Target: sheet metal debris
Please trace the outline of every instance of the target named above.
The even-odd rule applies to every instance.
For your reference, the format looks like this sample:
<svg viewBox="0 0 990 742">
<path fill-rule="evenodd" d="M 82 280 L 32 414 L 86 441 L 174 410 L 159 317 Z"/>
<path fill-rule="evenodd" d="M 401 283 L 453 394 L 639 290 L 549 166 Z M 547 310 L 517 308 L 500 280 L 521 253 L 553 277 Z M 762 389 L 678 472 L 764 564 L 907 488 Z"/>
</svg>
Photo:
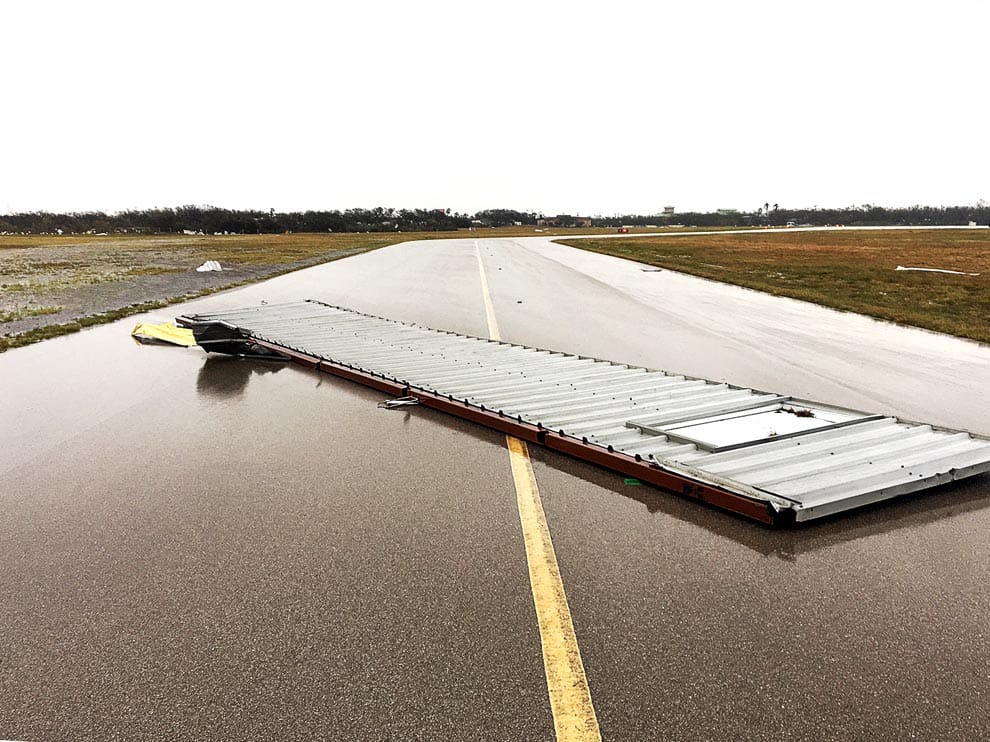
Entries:
<svg viewBox="0 0 990 742">
<path fill-rule="evenodd" d="M 152 323 L 139 323 L 134 328 L 131 334 L 137 341 L 147 344 L 165 344 L 191 347 L 197 344 L 192 331 L 185 328 L 180 328 L 171 323 L 156 324 Z"/>
<path fill-rule="evenodd" d="M 419 405 L 419 401 L 416 397 L 410 396 L 406 396 L 398 398 L 379 402 L 377 406 L 382 409 L 393 409 L 403 407 Z"/>
<path fill-rule="evenodd" d="M 440 331 L 372 316 L 312 300 L 177 318 L 206 350 L 234 353 L 245 347 L 258 347 L 287 356 L 300 363 L 436 408 L 618 471 L 623 474 L 768 523 L 808 520 L 990 471 L 990 440 L 954 431 L 673 373 Z"/>
</svg>

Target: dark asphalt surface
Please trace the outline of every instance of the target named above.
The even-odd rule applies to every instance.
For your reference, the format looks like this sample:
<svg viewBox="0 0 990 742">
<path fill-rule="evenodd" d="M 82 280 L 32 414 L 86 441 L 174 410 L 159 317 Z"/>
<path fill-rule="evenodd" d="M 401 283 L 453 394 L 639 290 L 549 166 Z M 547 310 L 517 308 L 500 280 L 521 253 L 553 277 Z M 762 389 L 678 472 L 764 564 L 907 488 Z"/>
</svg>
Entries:
<svg viewBox="0 0 990 742">
<path fill-rule="evenodd" d="M 0 355 L 0 596 L 0 738 L 30 740 L 123 739 L 552 739 L 553 731 L 509 463 L 502 436 L 428 410 L 379 411 L 377 392 L 291 366 L 208 358 L 199 350 L 136 346 L 127 336 L 134 318 Z M 604 739 L 981 739 L 990 731 L 990 483 L 986 477 L 791 531 L 775 532 L 532 446 L 531 452 Z M 480 242 L 503 339 L 635 362 L 919 418 L 988 433 L 988 348 L 670 274 L 646 274 L 631 264 L 532 241 Z M 308 297 L 432 326 L 485 336 L 486 326 L 473 239 L 391 247 L 156 313 L 150 317 Z M 783 343 L 787 363 L 772 361 Z"/>
</svg>

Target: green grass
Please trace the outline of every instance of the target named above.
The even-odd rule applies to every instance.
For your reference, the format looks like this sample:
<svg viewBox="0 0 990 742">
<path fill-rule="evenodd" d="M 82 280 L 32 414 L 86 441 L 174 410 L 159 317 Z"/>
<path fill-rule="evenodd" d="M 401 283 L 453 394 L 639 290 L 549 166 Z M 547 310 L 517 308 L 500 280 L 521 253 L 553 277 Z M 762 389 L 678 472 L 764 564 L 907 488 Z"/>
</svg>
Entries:
<svg viewBox="0 0 990 742">
<path fill-rule="evenodd" d="M 121 280 L 131 276 L 158 275 L 182 273 L 187 271 L 183 268 L 172 268 L 160 266 L 140 266 L 127 269 L 117 280 Z"/>
<path fill-rule="evenodd" d="M 572 240 L 564 244 L 788 297 L 990 343 L 990 230 L 962 230 L 858 231 L 851 229 L 827 232 L 798 232 L 772 231 L 756 234 L 663 237 L 622 240 Z M 981 275 L 969 276 L 895 270 L 898 265 L 956 270 Z"/>
<path fill-rule="evenodd" d="M 48 315 L 58 313 L 62 307 L 52 306 L 40 306 L 38 307 L 25 307 L 12 310 L 0 310 L 0 323 L 5 322 L 10 322 L 31 317 Z"/>
</svg>

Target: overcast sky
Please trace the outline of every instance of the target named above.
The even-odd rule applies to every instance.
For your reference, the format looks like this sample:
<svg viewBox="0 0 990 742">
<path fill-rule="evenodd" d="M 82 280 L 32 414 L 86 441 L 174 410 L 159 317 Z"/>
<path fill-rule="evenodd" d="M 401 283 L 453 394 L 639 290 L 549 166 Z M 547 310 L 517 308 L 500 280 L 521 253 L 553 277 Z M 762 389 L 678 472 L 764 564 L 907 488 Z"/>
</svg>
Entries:
<svg viewBox="0 0 990 742">
<path fill-rule="evenodd" d="M 656 213 L 669 204 L 680 210 L 753 209 L 767 201 L 785 207 L 975 203 L 990 198 L 989 88 L 990 2 L 936 2 L 489 2 L 184 2 L 46 2 L 5 2 L 0 33 L 0 212 L 108 210 L 192 204 L 285 211 L 377 206 L 443 208 L 464 212 L 500 208 L 583 214 Z"/>
</svg>

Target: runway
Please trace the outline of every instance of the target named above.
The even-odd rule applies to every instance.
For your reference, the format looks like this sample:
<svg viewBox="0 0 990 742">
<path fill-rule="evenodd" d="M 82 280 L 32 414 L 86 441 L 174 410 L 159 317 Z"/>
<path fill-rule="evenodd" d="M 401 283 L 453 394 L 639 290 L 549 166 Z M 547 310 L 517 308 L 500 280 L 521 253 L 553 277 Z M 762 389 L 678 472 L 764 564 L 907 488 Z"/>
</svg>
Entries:
<svg viewBox="0 0 990 742">
<path fill-rule="evenodd" d="M 136 346 L 127 334 L 137 320 L 310 297 L 388 317 L 479 336 L 490 333 L 479 269 L 480 254 L 501 339 L 700 376 L 989 434 L 990 347 L 710 282 L 554 244 L 545 238 L 443 240 L 396 245 L 0 355 L 1 592 L 0 739 L 553 739 L 553 723 L 512 472 L 504 436 L 426 409 L 380 410 L 381 394 L 296 367 L 214 358 L 199 350 Z M 774 532 L 533 446 L 530 454 L 603 739 L 974 739 L 990 728 L 990 542 L 990 484 L 986 476 L 793 531 Z"/>
</svg>

